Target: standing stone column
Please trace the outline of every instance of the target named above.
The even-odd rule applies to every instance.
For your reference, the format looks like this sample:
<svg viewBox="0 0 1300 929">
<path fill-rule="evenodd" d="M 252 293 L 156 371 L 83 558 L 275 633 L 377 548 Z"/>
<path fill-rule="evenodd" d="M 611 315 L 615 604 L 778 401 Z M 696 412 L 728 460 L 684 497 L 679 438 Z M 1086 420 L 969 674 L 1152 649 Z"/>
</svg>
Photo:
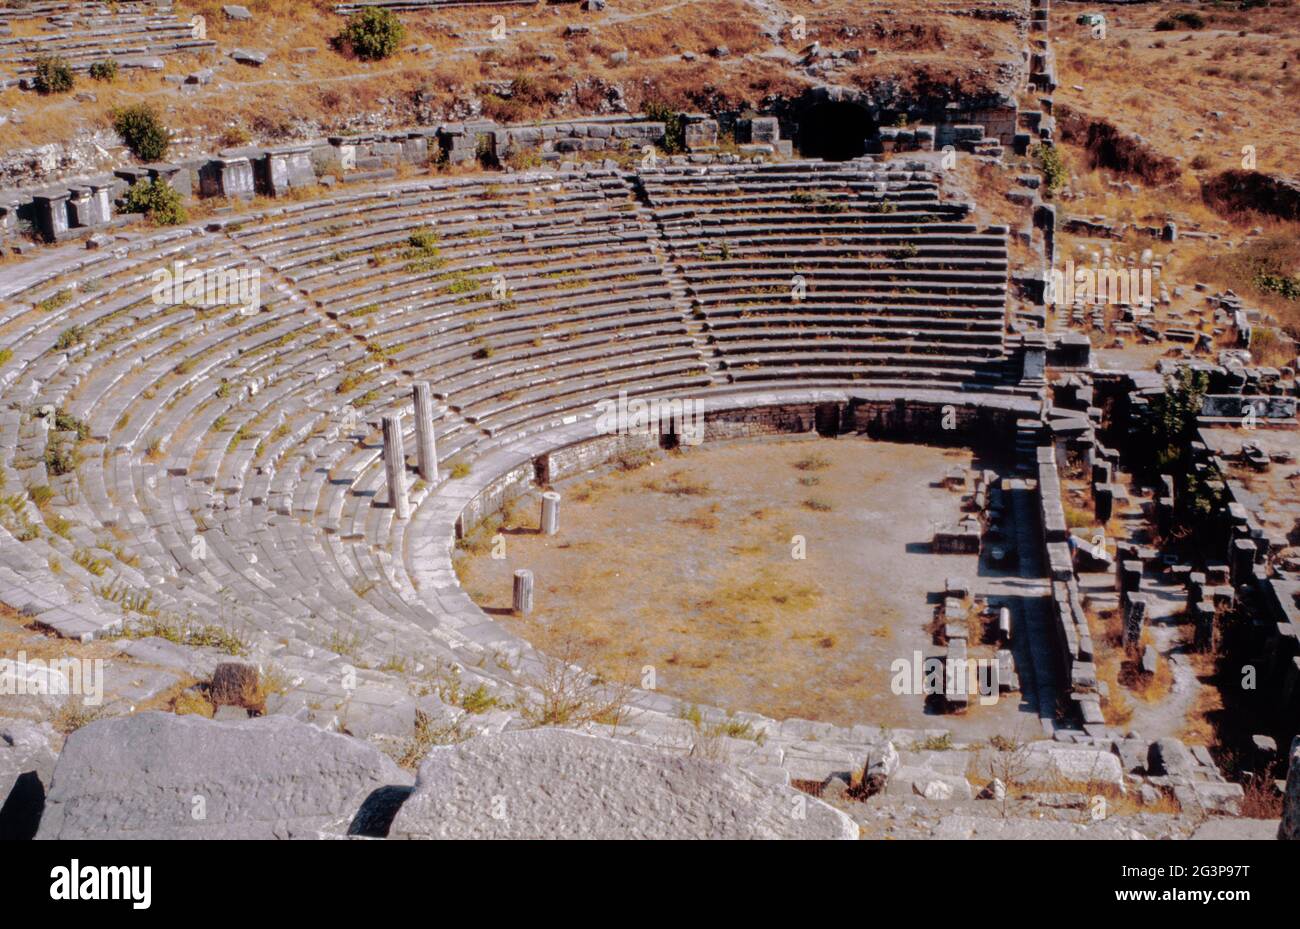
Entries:
<svg viewBox="0 0 1300 929">
<path fill-rule="evenodd" d="M 533 608 L 533 575 L 531 571 L 526 569 L 519 569 L 514 572 L 513 589 L 513 610 L 520 615 L 527 615 L 531 613 Z"/>
<path fill-rule="evenodd" d="M 422 479 L 431 484 L 438 480 L 438 464 L 433 423 L 433 401 L 431 388 L 428 382 L 414 384 L 413 393 L 416 434 L 418 457 L 418 471 Z"/>
<path fill-rule="evenodd" d="M 540 524 L 542 533 L 549 536 L 557 535 L 558 531 L 559 506 L 561 498 L 559 493 L 552 491 L 542 493 L 541 514 Z"/>
<path fill-rule="evenodd" d="M 383 447 L 390 506 L 394 508 L 399 519 L 409 518 L 409 504 L 405 479 L 405 458 L 400 414 L 383 417 Z"/>
</svg>

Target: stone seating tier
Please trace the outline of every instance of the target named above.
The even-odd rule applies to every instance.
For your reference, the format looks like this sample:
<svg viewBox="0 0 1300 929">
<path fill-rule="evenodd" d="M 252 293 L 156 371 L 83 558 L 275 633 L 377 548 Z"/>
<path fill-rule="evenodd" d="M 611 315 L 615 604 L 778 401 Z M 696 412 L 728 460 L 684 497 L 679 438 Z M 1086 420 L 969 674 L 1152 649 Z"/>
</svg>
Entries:
<svg viewBox="0 0 1300 929">
<path fill-rule="evenodd" d="M 739 235 L 727 261 L 705 261 L 671 237 L 633 179 L 614 172 L 532 172 L 514 176 L 410 182 L 271 207 L 192 227 L 121 237 L 94 253 L 66 248 L 39 255 L 0 285 L 0 337 L 13 353 L 0 368 L 0 469 L 11 492 L 48 484 L 54 496 L 40 507 L 21 501 L 22 520 L 0 512 L 0 596 L 66 634 L 83 635 L 147 614 L 238 623 L 318 684 L 331 645 L 362 633 L 367 654 L 437 656 L 473 667 L 495 647 L 516 647 L 449 586 L 416 585 L 410 554 L 422 531 L 389 507 L 379 426 L 383 415 L 403 411 L 407 448 L 415 449 L 408 385 L 426 379 L 435 387 L 434 420 L 444 472 L 436 483 L 409 481 L 415 517 L 460 494 L 450 463 L 495 470 L 500 456 L 592 420 L 596 402 L 614 395 L 707 397 L 742 390 L 872 385 L 1003 391 L 1001 324 L 1005 241 L 963 223 L 929 224 L 916 258 L 883 258 L 872 267 L 846 239 L 876 226 L 869 214 L 838 224 L 829 244 L 770 229 Z M 151 273 L 177 259 L 260 272 L 263 306 L 247 316 L 236 308 L 156 304 L 150 299 Z M 36 411 L 48 402 L 88 425 L 75 472 L 54 474 L 45 454 L 73 438 L 44 428 Z M 745 281 L 779 281 L 798 266 L 811 278 L 807 300 L 797 303 L 744 294 Z M 421 253 L 411 236 L 431 228 L 439 240 Z M 510 284 L 505 300 L 490 293 L 498 271 Z"/>
</svg>

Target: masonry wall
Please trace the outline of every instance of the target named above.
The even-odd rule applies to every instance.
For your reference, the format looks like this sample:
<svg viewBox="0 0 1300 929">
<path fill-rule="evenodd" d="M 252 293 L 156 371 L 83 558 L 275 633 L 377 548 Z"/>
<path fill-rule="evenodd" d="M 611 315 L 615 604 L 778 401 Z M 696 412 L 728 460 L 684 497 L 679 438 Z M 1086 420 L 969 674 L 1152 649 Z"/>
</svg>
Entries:
<svg viewBox="0 0 1300 929">
<path fill-rule="evenodd" d="M 565 447 L 538 458 L 535 463 L 536 480 L 538 484 L 552 484 L 558 481 L 596 468 L 627 455 L 637 455 L 659 448 L 661 444 L 660 436 L 611 435 Z"/>
<path fill-rule="evenodd" d="M 525 461 L 495 479 L 470 501 L 460 515 L 457 525 L 457 537 L 463 537 L 486 518 L 500 511 L 512 500 L 528 492 L 534 485 L 535 466 L 532 461 Z"/>
</svg>

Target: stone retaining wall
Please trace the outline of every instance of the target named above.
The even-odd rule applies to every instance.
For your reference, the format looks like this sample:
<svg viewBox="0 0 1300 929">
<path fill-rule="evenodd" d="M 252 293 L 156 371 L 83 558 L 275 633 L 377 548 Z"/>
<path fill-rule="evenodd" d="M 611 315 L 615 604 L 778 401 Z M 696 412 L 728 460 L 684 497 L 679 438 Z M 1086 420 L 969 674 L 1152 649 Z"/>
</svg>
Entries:
<svg viewBox="0 0 1300 929">
<path fill-rule="evenodd" d="M 28 223 L 48 243 L 88 236 L 114 222 L 113 207 L 136 182 L 162 179 L 187 199 L 194 196 L 248 199 L 256 195 L 279 197 L 296 188 L 347 181 L 377 180 L 393 176 L 400 165 L 425 166 L 432 161 L 459 164 L 480 160 L 502 163 L 517 153 L 535 151 L 540 162 L 559 164 L 568 156 L 593 152 L 634 151 L 664 140 L 665 124 L 630 115 L 504 127 L 490 121 L 453 123 L 388 132 L 350 134 L 279 146 L 225 149 L 211 155 L 170 163 L 124 166 L 109 174 L 64 182 L 44 188 L 0 191 L 0 246 L 16 235 L 22 222 Z M 76 209 L 82 201 L 104 205 L 92 210 Z"/>
</svg>

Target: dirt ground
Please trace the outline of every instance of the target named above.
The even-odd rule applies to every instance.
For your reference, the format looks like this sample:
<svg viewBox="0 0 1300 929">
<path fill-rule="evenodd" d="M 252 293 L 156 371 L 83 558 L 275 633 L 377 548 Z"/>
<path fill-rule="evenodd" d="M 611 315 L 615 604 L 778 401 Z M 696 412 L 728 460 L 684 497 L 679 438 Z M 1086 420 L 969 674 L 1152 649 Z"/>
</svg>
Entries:
<svg viewBox="0 0 1300 929">
<path fill-rule="evenodd" d="M 960 517 L 961 495 L 938 485 L 943 473 L 955 465 L 971 467 L 971 452 L 843 437 L 738 442 L 661 457 L 636 469 L 574 478 L 555 487 L 563 495 L 559 535 L 539 536 L 536 501 L 521 502 L 501 527 L 506 557 L 490 557 L 492 526 L 471 540 L 456 567 L 470 595 L 518 634 L 551 653 L 579 651 L 587 664 L 617 679 L 640 683 L 645 667 L 653 667 L 658 690 L 691 702 L 782 717 L 805 717 L 847 725 L 859 723 L 905 727 L 958 723 L 962 718 L 928 716 L 922 695 L 891 693 L 891 662 L 938 652 L 926 631 L 946 576 L 976 577 L 977 557 L 929 553 L 932 531 Z M 535 611 L 525 620 L 510 614 L 511 573 L 524 566 L 536 574 Z M 964 719 L 1009 732 L 1016 718 L 1015 699 L 998 706 L 972 706 Z M 797 536 L 804 538 L 805 558 L 796 557 Z"/>
</svg>

